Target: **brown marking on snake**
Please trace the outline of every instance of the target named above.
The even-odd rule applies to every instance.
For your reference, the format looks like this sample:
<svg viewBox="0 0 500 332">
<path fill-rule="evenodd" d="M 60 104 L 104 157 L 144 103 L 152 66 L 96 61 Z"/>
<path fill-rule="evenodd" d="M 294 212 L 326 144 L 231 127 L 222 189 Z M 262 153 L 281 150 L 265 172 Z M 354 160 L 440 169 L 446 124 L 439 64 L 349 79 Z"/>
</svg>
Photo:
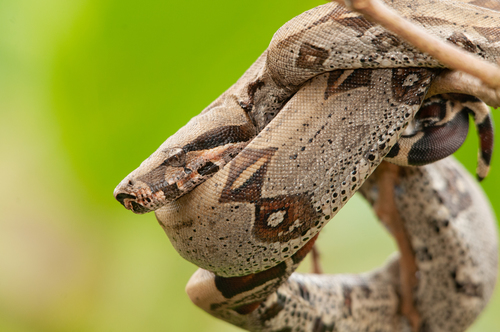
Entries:
<svg viewBox="0 0 500 332">
<path fill-rule="evenodd" d="M 331 332 L 335 331 L 335 322 L 333 322 L 330 324 L 326 325 L 319 316 L 315 320 L 312 332 Z"/>
<path fill-rule="evenodd" d="M 147 184 L 150 190 L 149 195 L 150 200 L 155 197 L 151 196 L 156 193 L 162 192 L 165 198 L 172 200 L 183 195 L 183 190 L 182 186 L 187 183 L 196 182 L 198 183 L 203 181 L 198 179 L 199 175 L 206 176 L 213 174 L 219 170 L 219 166 L 211 162 L 207 162 L 194 171 L 186 166 L 190 158 L 196 158 L 204 153 L 210 153 L 209 150 L 233 143 L 246 143 L 256 135 L 256 128 L 249 123 L 242 125 L 238 125 L 224 126 L 210 130 L 199 136 L 190 143 L 179 149 L 182 153 L 182 158 L 174 156 L 168 158 L 162 163 L 137 179 Z M 237 144 L 229 146 L 225 151 L 222 156 L 234 158 L 245 145 Z M 173 183 L 169 183 L 166 178 L 167 172 L 175 172 L 183 179 Z M 175 163 L 169 160 L 175 157 Z"/>
<path fill-rule="evenodd" d="M 251 313 L 257 309 L 260 306 L 261 302 L 256 302 L 245 305 L 243 305 L 234 309 L 235 311 L 241 315 L 246 315 Z"/>
<path fill-rule="evenodd" d="M 342 70 L 334 71 L 330 72 L 329 77 L 327 83 L 327 87 L 324 94 L 326 100 L 331 96 L 337 93 L 341 93 L 349 91 L 358 88 L 371 86 L 371 79 L 373 71 L 370 69 L 358 69 L 350 72 L 352 73 L 340 83 L 338 79 L 342 79 L 343 74 L 349 72 Z"/>
<path fill-rule="evenodd" d="M 344 314 L 344 317 L 352 316 L 352 287 L 345 285 L 343 285 L 342 288 L 342 292 L 344 299 L 344 308 L 347 310 L 343 310 Z"/>
<path fill-rule="evenodd" d="M 393 69 L 391 82 L 393 97 L 396 102 L 403 102 L 408 105 L 416 105 L 421 103 L 424 96 L 424 92 L 420 90 L 423 83 L 435 76 L 436 70 L 425 68 L 416 68 L 411 67 L 407 68 L 397 68 Z M 412 75 L 412 81 L 410 85 L 406 82 L 410 75 Z"/>
<path fill-rule="evenodd" d="M 465 283 L 460 283 L 456 281 L 455 280 L 455 285 L 457 292 L 463 294 L 467 296 L 474 297 L 482 298 L 483 296 L 483 285 L 481 284 L 475 284 L 471 282 Z"/>
<path fill-rule="evenodd" d="M 296 65 L 298 68 L 313 69 L 317 69 L 321 67 L 329 55 L 329 51 L 320 47 L 313 45 L 309 43 L 303 43 L 300 48 L 298 57 L 296 61 Z"/>
<path fill-rule="evenodd" d="M 481 152 L 481 156 L 485 164 L 489 166 L 491 161 L 493 149 L 494 141 L 494 134 L 492 130 L 493 127 L 491 117 L 487 116 L 483 121 L 483 122 L 477 125 L 478 132 L 480 140 Z"/>
<path fill-rule="evenodd" d="M 420 262 L 432 261 L 433 257 L 428 248 L 426 247 L 418 247 L 414 249 L 416 259 Z"/>
<path fill-rule="evenodd" d="M 292 328 L 289 327 L 285 327 L 285 328 L 275 331 L 277 332 L 292 332 Z"/>
<path fill-rule="evenodd" d="M 240 153 L 238 158 L 234 160 L 230 167 L 228 179 L 219 199 L 219 203 L 238 202 L 248 202 L 252 203 L 260 200 L 261 196 L 262 182 L 267 171 L 267 167 L 272 157 L 278 148 L 271 147 L 263 150 L 251 149 L 245 149 Z M 255 169 L 250 168 L 252 165 L 256 165 Z"/>
<path fill-rule="evenodd" d="M 372 39 L 371 42 L 377 49 L 377 51 L 382 52 L 387 52 L 389 49 L 394 48 L 400 46 L 402 42 L 397 35 L 395 35 L 389 32 L 384 31 L 375 35 L 375 38 Z"/>
<path fill-rule="evenodd" d="M 338 86 L 337 91 L 341 92 L 345 92 L 354 89 L 362 87 L 367 87 L 371 85 L 371 81 L 373 72 L 373 70 L 369 69 L 357 69 Z"/>
<path fill-rule="evenodd" d="M 285 275 L 286 271 L 286 264 L 283 262 L 267 270 L 261 272 L 239 277 L 229 277 L 229 278 L 217 276 L 214 279 L 216 288 L 218 289 L 225 298 L 229 299 L 237 295 L 254 289 L 272 280 L 280 280 L 281 276 Z"/>
<path fill-rule="evenodd" d="M 439 119 L 440 122 L 446 115 L 447 110 L 446 105 L 447 104 L 442 102 L 427 104 L 424 101 L 424 104 L 418 111 L 415 117 L 419 120 L 424 119 Z"/>
<path fill-rule="evenodd" d="M 494 10 L 496 11 L 500 11 L 500 2 L 496 0 L 476 0 L 469 3 L 475 5 L 477 5 L 476 6 Z"/>
<path fill-rule="evenodd" d="M 267 172 L 268 165 L 277 148 L 269 148 L 264 150 L 248 149 L 241 152 L 238 159 L 230 167 L 228 179 L 219 199 L 219 203 L 242 202 L 255 204 L 255 221 L 252 230 L 253 235 L 261 241 L 270 243 L 278 241 L 283 243 L 298 237 L 312 227 L 320 217 L 319 213 L 313 208 L 309 193 L 293 195 L 282 195 L 266 198 L 262 198 L 261 192 L 264 179 Z"/>
<path fill-rule="evenodd" d="M 410 18 L 415 21 L 428 26 L 439 26 L 454 25 L 453 23 L 447 20 L 436 17 L 428 16 L 413 16 Z"/>
<path fill-rule="evenodd" d="M 456 101 L 463 103 L 470 102 L 480 102 L 480 99 L 474 96 L 465 94 L 457 93 L 447 93 L 442 95 L 445 99 L 448 99 Z"/>
<path fill-rule="evenodd" d="M 474 27 L 476 26 L 472 27 L 480 34 L 486 38 L 487 38 L 489 42 L 496 42 L 500 41 L 500 28 L 494 27 Z"/>
<path fill-rule="evenodd" d="M 459 282 L 457 279 L 457 273 L 458 272 L 455 271 L 451 272 L 451 278 L 452 278 L 455 285 L 455 288 L 457 292 L 463 294 L 467 296 L 474 297 L 482 298 L 483 296 L 483 285 L 479 283 L 474 283 L 470 281 L 468 282 Z"/>
<path fill-rule="evenodd" d="M 206 164 L 198 169 L 198 174 L 203 175 L 201 176 L 206 176 L 214 174 L 219 171 L 219 166 L 211 162 L 207 162 Z"/>
<path fill-rule="evenodd" d="M 419 332 L 431 332 L 434 330 L 431 327 L 429 322 L 425 320 L 423 320 L 421 324 L 421 326 Z"/>
<path fill-rule="evenodd" d="M 475 53 L 476 53 L 477 49 L 476 45 L 469 40 L 463 33 L 459 32 L 454 32 L 451 36 L 447 38 L 448 41 L 458 46 L 468 52 Z"/>
<path fill-rule="evenodd" d="M 313 226 L 320 217 L 319 213 L 315 210 L 311 202 L 310 195 L 306 193 L 288 196 L 282 195 L 269 198 L 264 198 L 255 204 L 255 222 L 252 231 L 253 235 L 261 241 L 270 243 L 279 242 L 284 243 L 299 237 Z M 275 219 L 279 219 L 273 223 Z"/>
<path fill-rule="evenodd" d="M 374 25 L 363 17 L 347 17 L 340 19 L 337 20 L 338 23 L 345 26 L 350 28 L 360 33 L 361 35 L 374 26 Z"/>
<path fill-rule="evenodd" d="M 369 298 L 371 296 L 372 292 L 372 291 L 368 285 L 369 284 L 363 283 L 359 285 L 360 289 L 363 294 L 365 298 Z"/>
<path fill-rule="evenodd" d="M 265 322 L 272 319 L 278 315 L 284 308 L 286 304 L 286 296 L 278 292 L 277 293 L 277 299 L 275 303 L 274 303 L 261 314 L 260 317 L 261 322 Z"/>
<path fill-rule="evenodd" d="M 206 132 L 194 139 L 191 143 L 187 144 L 182 148 L 186 153 L 193 151 L 208 150 L 213 148 L 231 143 L 245 142 L 248 141 L 256 135 L 256 130 L 254 126 L 249 123 L 241 125 L 222 126 Z"/>
<path fill-rule="evenodd" d="M 346 15 L 352 15 L 352 12 L 351 12 L 344 8 L 340 6 L 334 8 L 331 12 L 323 16 L 318 20 L 312 23 L 308 28 L 308 29 L 315 26 L 331 21 L 336 21 L 340 18 Z"/>
<path fill-rule="evenodd" d="M 299 294 L 301 298 L 302 298 L 306 301 L 310 302 L 310 293 L 306 286 L 302 283 L 303 282 L 298 281 L 296 283 L 299 289 Z"/>
<path fill-rule="evenodd" d="M 255 96 L 255 93 L 263 87 L 265 86 L 265 82 L 259 78 L 255 81 L 251 81 L 253 82 L 249 83 L 247 88 L 248 100 L 244 102 L 241 102 L 240 105 L 245 111 L 249 112 L 253 109 Z"/>
<path fill-rule="evenodd" d="M 163 192 L 165 197 L 177 197 L 181 196 L 183 192 L 179 189 L 175 183 L 170 185 L 166 182 L 165 176 L 166 168 L 169 166 L 161 165 L 149 172 L 137 178 L 140 181 L 144 182 L 149 186 L 151 190 L 151 194 L 161 191 Z"/>
<path fill-rule="evenodd" d="M 327 87 L 324 93 L 324 99 L 327 100 L 330 96 L 334 94 L 339 83 L 338 81 L 339 79 L 345 71 L 343 70 L 337 70 L 329 72 L 329 75 L 327 83 Z"/>
<path fill-rule="evenodd" d="M 319 233 L 309 240 L 301 249 L 299 249 L 292 257 L 293 264 L 297 264 L 301 262 L 312 249 L 313 249 L 315 241 L 317 240 Z"/>
</svg>

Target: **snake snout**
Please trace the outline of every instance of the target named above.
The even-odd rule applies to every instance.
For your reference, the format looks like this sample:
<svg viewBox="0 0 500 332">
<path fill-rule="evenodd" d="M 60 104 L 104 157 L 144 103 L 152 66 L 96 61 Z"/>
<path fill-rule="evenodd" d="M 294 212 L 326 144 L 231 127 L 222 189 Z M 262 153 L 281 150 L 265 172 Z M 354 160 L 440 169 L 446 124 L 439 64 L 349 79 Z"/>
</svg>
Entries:
<svg viewBox="0 0 500 332">
<path fill-rule="evenodd" d="M 115 197 L 125 208 L 137 214 L 142 214 L 150 211 L 148 209 L 142 205 L 137 202 L 137 197 L 134 195 L 129 194 L 125 193 L 116 193 Z"/>
<path fill-rule="evenodd" d="M 116 200 L 118 200 L 121 204 L 127 208 L 128 208 L 125 200 L 127 200 L 127 202 L 131 200 L 135 200 L 137 198 L 133 195 L 124 193 L 119 193 L 115 195 Z"/>
</svg>

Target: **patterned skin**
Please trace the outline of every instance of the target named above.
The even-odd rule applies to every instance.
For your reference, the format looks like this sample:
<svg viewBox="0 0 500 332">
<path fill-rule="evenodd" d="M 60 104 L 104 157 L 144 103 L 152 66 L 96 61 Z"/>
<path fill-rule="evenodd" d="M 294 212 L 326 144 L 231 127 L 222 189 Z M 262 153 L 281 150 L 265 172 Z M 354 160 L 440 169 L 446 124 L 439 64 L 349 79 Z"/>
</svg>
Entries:
<svg viewBox="0 0 500 332">
<path fill-rule="evenodd" d="M 115 190 L 115 197 L 127 208 L 136 213 L 153 211 L 176 249 L 183 257 L 201 267 L 188 283 L 188 294 L 195 303 L 213 315 L 250 330 L 261 331 L 290 331 L 298 325 L 303 331 L 364 330 L 398 331 L 406 326 L 398 312 L 398 284 L 394 264 L 368 276 L 323 276 L 303 277 L 292 274 L 313 243 L 322 228 L 359 189 L 367 195 L 369 184 L 362 185 L 388 154 L 392 161 L 405 165 L 429 163 L 452 153 L 463 139 L 469 113 L 473 113 L 482 143 L 477 174 L 484 178 L 488 169 L 492 146 L 492 128 L 488 110 L 483 103 L 472 97 L 444 94 L 424 100 L 429 86 L 443 72 L 439 63 L 392 34 L 335 4 L 327 4 L 304 13 L 283 26 L 275 35 L 268 49 L 233 86 L 166 142 L 137 169 L 124 179 Z M 451 303 L 464 293 L 472 298 L 450 314 L 463 319 L 462 327 L 470 323 L 488 301 L 497 267 L 495 257 L 473 265 L 462 254 L 472 257 L 478 253 L 470 248 L 475 246 L 492 253 L 496 247 L 491 215 L 481 193 L 453 162 L 445 162 L 416 171 L 401 169 L 401 183 L 427 194 L 395 197 L 400 215 L 415 213 L 427 228 L 414 230 L 406 223 L 417 257 L 426 257 L 432 271 L 442 268 L 441 260 L 433 260 L 414 238 L 437 225 L 438 219 L 427 215 L 422 203 L 435 202 L 435 211 L 446 215 L 447 225 L 458 225 L 447 245 L 439 238 L 443 257 L 450 257 L 449 265 L 456 268 L 448 274 L 456 288 L 439 301 L 432 301 L 445 286 L 438 281 L 444 278 L 434 271 L 420 281 L 417 306 L 423 318 L 423 326 L 436 331 L 458 331 L 457 326 L 450 326 L 431 315 L 444 303 Z M 401 14 L 432 33 L 490 61 L 498 60 L 500 53 L 496 41 L 500 41 L 499 13 L 469 4 L 443 1 L 430 5 L 417 1 L 408 7 L 405 2 L 394 4 Z M 443 188 L 443 183 L 451 180 L 452 173 L 463 184 L 467 184 L 475 196 L 464 199 L 472 204 L 454 204 L 442 198 L 464 192 L 459 188 Z M 464 215 L 482 223 L 465 243 L 460 236 L 467 228 L 459 217 Z M 319 299 L 321 294 L 327 294 L 329 306 L 318 308 L 312 299 Z M 442 150 L 432 144 L 444 135 L 445 139 Z M 366 300 L 357 312 L 354 303 L 364 296 Z M 436 165 L 450 165 L 448 174 Z M 417 260 L 420 272 L 429 267 Z M 456 255 L 449 247 L 465 248 Z M 423 102 L 422 114 L 415 116 Z M 460 21 L 460 30 L 451 22 Z M 417 187 L 422 180 L 428 186 Z M 340 313 L 332 308 L 344 308 Z M 416 128 L 415 135 L 407 133 Z"/>
</svg>

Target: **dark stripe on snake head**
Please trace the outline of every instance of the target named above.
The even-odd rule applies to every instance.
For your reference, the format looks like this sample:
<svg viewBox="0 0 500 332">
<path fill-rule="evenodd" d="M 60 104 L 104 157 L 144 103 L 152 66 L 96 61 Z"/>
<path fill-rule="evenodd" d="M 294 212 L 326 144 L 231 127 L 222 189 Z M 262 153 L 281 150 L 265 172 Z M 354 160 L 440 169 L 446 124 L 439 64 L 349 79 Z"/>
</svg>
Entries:
<svg viewBox="0 0 500 332">
<path fill-rule="evenodd" d="M 203 176 L 205 176 L 210 175 L 215 173 L 219 170 L 219 166 L 211 162 L 207 162 L 206 164 L 198 169 L 198 173 Z"/>
<path fill-rule="evenodd" d="M 182 193 L 178 188 L 176 184 L 170 184 L 166 181 L 165 176 L 165 171 L 168 166 L 160 165 L 160 166 L 145 174 L 137 178 L 138 180 L 143 182 L 147 184 L 150 188 L 152 193 L 155 193 L 159 191 L 163 191 L 164 195 L 167 197 L 179 197 Z"/>
<path fill-rule="evenodd" d="M 231 143 L 245 142 L 248 141 L 255 136 L 255 130 L 252 126 L 246 125 L 240 126 L 222 126 L 206 132 L 199 136 L 190 143 L 185 145 L 182 149 L 187 153 L 193 151 L 208 150 Z"/>
</svg>

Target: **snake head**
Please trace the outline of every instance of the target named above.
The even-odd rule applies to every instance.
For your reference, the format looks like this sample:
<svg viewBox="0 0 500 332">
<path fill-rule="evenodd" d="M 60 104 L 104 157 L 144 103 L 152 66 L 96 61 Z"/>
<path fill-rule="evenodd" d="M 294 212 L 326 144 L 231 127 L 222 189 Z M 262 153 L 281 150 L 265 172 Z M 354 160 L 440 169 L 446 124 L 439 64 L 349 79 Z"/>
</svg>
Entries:
<svg viewBox="0 0 500 332">
<path fill-rule="evenodd" d="M 206 150 L 198 151 L 188 151 L 179 147 L 160 149 L 142 163 L 140 167 L 127 176 L 116 188 L 114 192 L 115 198 L 126 208 L 137 214 L 141 214 L 153 211 L 189 192 L 214 174 L 235 156 L 247 143 L 232 143 Z"/>
<path fill-rule="evenodd" d="M 193 170 L 188 167 L 188 159 L 185 151 L 181 148 L 168 148 L 157 151 L 140 165 L 140 167 L 127 176 L 116 188 L 114 192 L 115 198 L 126 208 L 136 213 L 140 214 L 152 211 L 168 202 L 172 201 L 181 196 L 183 191 L 187 191 L 187 187 L 177 184 L 183 180 L 186 185 L 194 182 L 189 180 Z M 193 176 L 191 180 L 196 180 Z"/>
<path fill-rule="evenodd" d="M 181 197 L 212 176 L 222 168 L 242 150 L 256 134 L 256 129 L 249 121 L 243 110 L 237 105 L 233 107 L 221 105 L 192 119 L 189 123 L 168 139 L 148 158 L 135 170 L 126 177 L 115 189 L 114 196 L 124 207 L 136 213 L 141 214 L 153 211 Z"/>
</svg>

